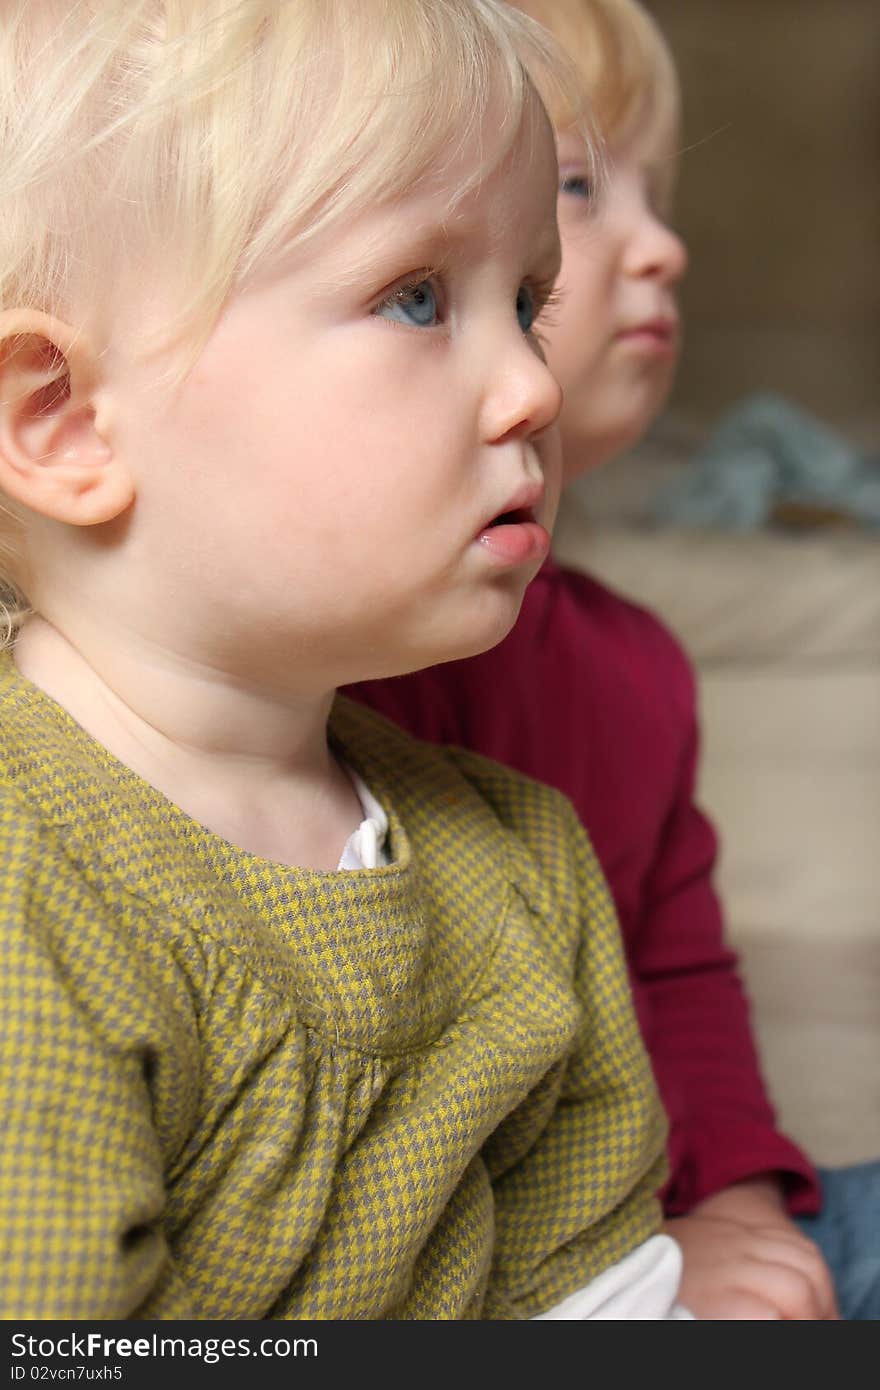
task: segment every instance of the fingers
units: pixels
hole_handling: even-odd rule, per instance
[[[667,1222],[667,1231],[679,1242],[684,1258],[680,1298],[683,1304],[700,1319],[826,1320],[839,1318],[831,1275],[817,1246],[803,1235],[786,1215],[756,1225],[694,1213]]]
[[[760,1268],[756,1270],[762,1292],[779,1310],[782,1318],[795,1320],[838,1319],[839,1313],[830,1272],[818,1248],[810,1241],[795,1231],[762,1228],[753,1230],[753,1242],[749,1253],[751,1261]]]
[[[723,1296],[716,1301],[713,1312],[703,1312],[700,1320],[784,1320],[777,1306],[757,1293],[746,1289],[725,1289]]]

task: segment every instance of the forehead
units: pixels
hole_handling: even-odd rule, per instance
[[[463,152],[458,167],[453,169],[431,190],[442,199],[452,193],[448,222],[449,230],[485,227],[494,239],[523,236],[530,232],[543,232],[551,244],[554,236],[554,208],[558,175],[556,144],[551,124],[543,108],[535,98],[527,104],[515,136],[502,142],[498,135],[497,114],[490,110],[484,123],[484,141],[485,171],[473,180],[473,155]],[[509,219],[515,206],[522,221],[515,223]],[[456,184],[462,190],[455,195]]]
[[[340,227],[331,227],[302,250],[304,268],[309,258],[334,262],[332,277],[354,281],[382,261],[407,253],[413,264],[397,268],[408,271],[453,256],[485,256],[500,253],[541,261],[543,271],[559,256],[556,211],[558,171],[553,130],[538,98],[528,103],[514,135],[503,127],[503,113],[487,111],[478,141],[458,150],[438,168],[427,169],[411,188],[365,209]]]
[[[644,167],[653,167],[672,162],[676,159],[677,151],[675,136],[667,123],[656,121],[646,114],[626,129],[608,137],[607,149],[608,155],[607,175],[613,177],[615,163],[631,162]],[[583,136],[571,128],[564,128],[556,132],[557,153],[560,166],[588,163],[588,149]]]
[[[673,160],[677,154],[679,133],[675,121],[665,113],[657,111],[653,105],[646,103],[637,117],[627,127],[611,137],[609,141],[612,156],[625,157],[644,165],[655,165]]]

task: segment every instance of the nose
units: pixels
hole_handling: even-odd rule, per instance
[[[642,209],[628,242],[624,261],[626,273],[635,278],[650,278],[658,281],[665,286],[674,287],[683,277],[687,268],[688,259],[686,247],[681,237],[671,228],[648,206]]]
[[[555,422],[562,406],[562,390],[549,368],[537,342],[521,333],[514,346],[494,362],[491,379],[483,397],[481,416],[482,433],[487,442],[497,443],[507,439],[534,438],[547,429]]]

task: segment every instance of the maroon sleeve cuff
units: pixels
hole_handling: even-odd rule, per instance
[[[821,1188],[815,1167],[795,1144],[781,1135],[746,1120],[733,1130],[728,1117],[714,1134],[711,1124],[702,1124],[699,1133],[672,1134],[670,1149],[672,1175],[661,1194],[666,1216],[684,1215],[710,1196],[738,1182],[759,1177],[776,1176],[782,1184],[788,1210],[791,1215],[815,1214],[821,1208]],[[676,1150],[681,1157],[676,1163]]]

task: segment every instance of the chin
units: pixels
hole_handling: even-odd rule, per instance
[[[478,634],[474,634],[468,642],[458,641],[452,644],[445,655],[436,657],[432,662],[424,664],[439,664],[450,661],[470,658],[490,650],[495,647],[507,637],[512,630],[518,617],[522,599],[522,595],[516,605],[511,607],[506,615],[484,629]]]
[[[664,392],[659,400],[653,395],[642,403],[640,409],[634,409],[632,400],[627,401],[627,408],[599,419],[595,413],[584,418],[561,422],[560,427],[563,449],[565,485],[584,474],[596,470],[636,445],[660,414],[665,404],[668,393]]]
[[[448,630],[441,634],[439,622],[433,630],[423,626],[412,645],[384,655],[367,670],[363,668],[357,676],[349,674],[343,684],[400,676],[450,662],[476,656],[498,645],[511,631],[518,617],[526,585],[520,582],[514,591],[513,586],[497,586],[488,600],[479,601],[479,612],[475,611],[478,600],[472,600],[469,615],[472,619],[467,625],[460,621],[457,626],[443,625]]]
[[[647,428],[647,424],[629,424],[626,428],[611,425],[605,432],[596,431],[596,422],[592,420],[590,429],[576,429],[563,434],[564,480],[566,485],[578,478],[595,471],[609,463],[637,443]]]
[[[506,582],[494,584],[491,593],[480,602],[478,620],[469,623],[465,632],[463,625],[451,634],[449,642],[442,654],[438,652],[420,664],[425,666],[463,659],[478,655],[493,648],[506,638],[517,621],[527,585],[522,579],[514,583],[511,576],[506,576]]]

